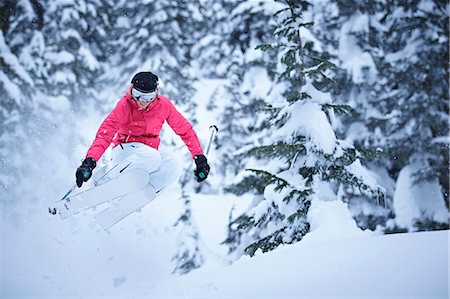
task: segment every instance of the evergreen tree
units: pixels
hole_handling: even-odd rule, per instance
[[[132,75],[138,71],[149,70],[160,76],[161,90],[178,104],[183,103],[187,107],[193,105],[192,96],[194,91],[192,84],[197,79],[191,72],[192,57],[191,50],[194,42],[204,30],[199,30],[202,21],[200,12],[201,4],[185,1],[165,0],[163,1],[148,1],[144,4],[136,2],[121,1],[114,6],[114,10],[111,14],[111,20],[115,28],[108,43],[112,52],[109,58],[110,71],[103,77],[105,84],[111,85],[111,81],[122,88],[130,82]]]
[[[2,95],[0,102],[0,160],[2,171],[0,178],[0,184],[5,200],[11,199],[10,194],[14,192],[14,186],[19,176],[27,172],[23,168],[26,164],[21,158],[26,152],[20,150],[28,143],[24,141],[29,134],[27,127],[22,125],[29,122],[29,115],[33,112],[36,105],[35,97],[39,92],[36,87],[35,81],[36,77],[33,71],[34,64],[33,53],[41,51],[44,46],[43,37],[40,31],[43,26],[43,12],[42,7],[38,1],[20,0],[22,1],[1,1],[0,6],[0,84],[0,91]]]
[[[385,24],[388,30],[385,37],[385,59],[379,70],[386,84],[377,88],[377,96],[379,100],[378,108],[382,115],[389,115],[389,117],[373,117],[372,122],[378,123],[381,131],[390,138],[384,144],[389,154],[389,169],[391,176],[397,178],[401,170],[412,165],[418,165],[414,177],[416,187],[425,184],[440,184],[442,194],[428,195],[431,197],[421,199],[421,203],[414,203],[420,207],[434,200],[441,201],[445,199],[448,207],[449,169],[449,144],[448,140],[449,130],[448,116],[449,110],[448,94],[449,88],[448,66],[449,48],[449,4],[441,1],[421,1],[389,3]],[[438,227],[444,222],[448,228],[448,220],[436,220],[433,215],[418,213],[413,220],[417,222],[415,229]],[[435,214],[442,213],[436,205]]]
[[[13,131],[16,124],[19,123],[20,113],[24,102],[29,102],[30,97],[34,90],[34,78],[27,68],[26,64],[31,64],[33,59],[29,55],[33,48],[38,48],[42,47],[42,36],[39,31],[43,25],[43,15],[42,8],[37,1],[3,1],[0,5],[0,65],[2,66],[0,70],[0,91],[2,95],[0,102],[0,136],[4,136],[5,133]]]
[[[46,25],[43,29],[44,36],[52,37],[46,40],[46,47],[43,54],[44,62],[44,69],[38,81],[48,90],[47,95],[57,98],[56,101],[62,101],[61,97],[78,104],[85,102],[93,102],[89,100],[96,95],[95,85],[98,77],[104,70],[101,63],[107,57],[102,49],[110,29],[109,24],[104,22],[108,18],[102,13],[102,9],[97,0],[74,0],[61,2],[55,1],[46,6],[45,21]]]
[[[258,117],[255,111],[263,105],[261,100],[269,90],[273,75],[265,72],[266,61],[271,61],[276,59],[272,53],[255,51],[255,46],[273,38],[271,34],[274,23],[272,17],[278,5],[272,2],[264,1],[212,1],[210,13],[216,16],[210,19],[210,30],[194,49],[196,51],[201,72],[208,78],[214,79],[217,86],[209,101],[208,110],[221,116],[217,121],[220,125],[220,134],[218,135],[217,150],[220,160],[214,167],[221,175],[232,179],[242,167],[240,160],[235,158],[234,153],[244,147],[254,143],[252,126]]]
[[[309,1],[286,1],[286,6],[276,13],[278,25],[274,33],[277,38],[277,42],[258,46],[260,50],[273,51],[278,57],[278,65],[268,65],[268,70],[277,76],[265,98],[264,115],[258,124],[259,139],[256,145],[238,157],[246,160],[249,174],[229,189],[236,194],[251,192],[256,195],[252,207],[229,224],[228,238],[224,242],[237,257],[244,253],[252,255],[258,250],[264,252],[272,250],[281,244],[297,243],[309,230],[307,215],[311,200],[334,200],[340,197],[344,188],[348,188],[371,197],[383,197],[383,190],[378,188],[376,183],[367,179],[359,159],[361,155],[352,145],[336,138],[332,125],[335,110],[346,110],[345,106],[332,104],[329,91],[332,80],[327,75],[327,70],[333,65],[318,51],[320,47],[308,29],[311,24],[305,20],[304,13],[310,6]]]
[[[2,94],[0,109],[0,115],[1,127],[0,136],[3,136],[7,131],[11,131],[17,123],[13,120],[20,118],[20,111],[23,101],[28,101],[34,87],[33,78],[24,65],[21,60],[23,53],[29,52],[29,44],[32,48],[41,46],[36,40],[43,37],[38,32],[42,28],[43,16],[41,8],[37,2],[35,10],[31,1],[21,0],[23,1],[3,1],[0,5],[0,65],[2,66],[0,70],[0,91]]]
[[[66,155],[72,151],[65,128],[72,127],[76,121],[70,112],[72,104],[89,103],[96,105],[97,101],[91,101],[92,96],[96,94],[94,89],[95,79],[101,71],[101,61],[104,57],[99,48],[106,31],[102,22],[105,18],[98,9],[98,1],[82,0],[46,3],[39,1],[27,1],[23,0],[16,3],[9,1],[4,2],[2,37],[3,43],[1,52],[7,53],[6,65],[2,87],[8,95],[5,99],[9,103],[1,106],[15,114],[17,122],[12,122],[11,115],[7,116],[11,129],[1,134],[2,143],[8,144],[8,148],[2,149],[2,159],[9,182],[5,182],[9,197],[16,198],[15,192],[22,194],[33,187],[21,178],[43,172],[56,174],[56,164],[48,163],[43,166],[31,162],[23,157],[30,157],[44,161],[58,158],[60,153]],[[49,148],[58,148],[53,157],[49,157]],[[9,161],[15,161],[14,165]]]
[[[349,116],[344,119],[343,126],[346,138],[367,149],[381,149],[383,154],[375,156],[369,167],[377,173],[382,184],[388,191],[388,209],[367,209],[369,201],[359,198],[353,198],[350,202],[354,214],[360,226],[373,229],[378,225],[385,225],[387,217],[393,217],[394,212],[393,198],[395,190],[395,183],[402,169],[417,165],[416,183],[429,184],[438,179],[442,190],[442,195],[448,203],[448,143],[443,136],[448,136],[448,82],[447,78],[448,36],[448,5],[438,1],[390,2],[378,1],[363,2],[341,1],[332,1],[332,4],[317,5],[316,9],[325,13],[317,14],[319,21],[315,28],[319,36],[337,56],[339,65],[343,70],[336,77],[339,84],[334,94],[336,100],[350,105],[354,108]],[[433,222],[431,215],[419,216],[419,222]],[[426,203],[411,203],[411,205],[425,205]],[[442,200],[438,194],[436,201]]]
[[[187,193],[186,188],[183,188],[181,198],[180,198],[183,202],[183,212],[180,216],[175,224],[175,227],[180,227],[181,230],[175,256],[171,259],[174,263],[174,268],[173,272],[179,274],[185,274],[204,265],[205,259],[200,246],[200,236],[192,214],[191,197]],[[185,171],[181,182],[182,186],[186,186],[192,179],[192,173]]]
[[[368,167],[379,182],[386,190],[386,198],[382,201],[346,192],[345,199],[358,225],[364,229],[368,228],[374,230],[379,226],[384,226],[389,218],[393,216],[392,203],[394,192],[394,182],[390,177],[385,163],[381,163],[386,148],[380,144],[379,140],[386,140],[386,136],[382,136],[374,134],[375,128],[370,120],[377,110],[379,100],[375,95],[375,87],[379,84],[384,84],[378,72],[378,68],[383,58],[383,34],[385,28],[381,21],[386,14],[384,1],[345,1],[336,0],[332,1],[315,2],[313,12],[314,24],[312,30],[322,43],[327,52],[331,54],[332,60],[338,67],[332,70],[335,83],[331,90],[333,100],[337,103],[348,105],[352,108],[347,111],[340,120],[337,129],[338,134],[356,146],[361,151],[365,154],[364,165]],[[377,142],[373,137],[377,136]]]

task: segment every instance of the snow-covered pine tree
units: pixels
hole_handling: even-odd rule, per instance
[[[94,87],[99,75],[104,72],[101,63],[107,56],[102,50],[102,46],[107,38],[108,23],[105,24],[106,17],[98,6],[98,1],[90,0],[72,0],[61,2],[52,2],[46,6],[45,21],[46,25],[43,30],[44,36],[51,37],[45,41],[46,47],[43,56],[45,64],[45,72],[42,72],[39,82],[48,89],[48,95],[55,98],[55,101],[67,101],[79,104],[83,103],[96,103],[90,99],[97,97]]]
[[[19,1],[1,1],[0,6],[0,90],[1,95],[0,102],[0,164],[2,171],[0,178],[1,193],[4,195],[5,201],[10,198],[9,194],[14,190],[10,187],[14,185],[18,174],[22,172],[20,160],[16,160],[15,154],[19,153],[13,141],[22,140],[27,134],[26,129],[18,126],[28,121],[25,113],[34,105],[32,97],[36,94],[33,74],[28,68],[33,62],[32,57],[34,49],[39,50],[43,45],[43,37],[40,31],[43,25],[43,11],[39,3],[35,1],[23,0]],[[16,161],[17,165],[11,165],[10,161]]]
[[[386,140],[386,135],[381,138],[379,134],[375,134],[377,124],[370,121],[376,112],[379,101],[375,94],[376,86],[384,82],[379,76],[377,69],[383,59],[382,49],[383,35],[386,29],[380,22],[386,14],[384,1],[349,1],[333,0],[331,1],[315,1],[313,11],[314,25],[311,29],[321,42],[325,50],[330,53],[337,68],[333,70],[333,77],[336,83],[331,90],[333,102],[348,105],[352,108],[339,119],[339,124],[336,128],[337,134],[354,145],[361,151],[365,153],[364,165],[368,167],[386,191],[386,197],[384,201],[375,200],[371,197],[365,197],[360,194],[347,193],[345,197],[353,216],[361,228],[374,230],[380,226],[384,226],[386,222],[393,214],[392,205],[395,182],[390,177],[385,163],[381,163],[385,147],[380,144],[380,140]]]
[[[39,47],[41,43],[36,40],[43,39],[39,32],[43,25],[43,13],[42,8],[39,3],[32,1],[23,0],[19,1],[1,1],[0,6],[0,60],[1,64],[0,75],[0,91],[2,95],[0,102],[0,120],[2,125],[0,129],[0,136],[10,127],[12,118],[10,114],[20,109],[22,102],[27,98],[34,87],[33,79],[27,70],[25,65],[31,63],[29,54],[33,47]],[[5,122],[7,118],[11,121],[7,124]]]
[[[182,188],[182,194],[180,199],[183,201],[183,211],[174,226],[179,227],[180,231],[176,253],[172,259],[174,266],[173,272],[179,274],[185,274],[204,265],[205,259],[200,244],[200,237],[197,226],[195,222],[195,219],[192,214],[191,197],[185,188]],[[181,181],[182,186],[187,186],[190,181],[192,181],[192,172],[185,171]]]
[[[0,62],[1,66],[0,73],[0,91],[2,95],[0,102],[0,136],[7,132],[11,132],[23,106],[22,103],[29,98],[34,89],[34,79],[24,64],[33,63],[29,59],[28,53],[32,52],[33,47],[38,47],[42,44],[36,40],[43,39],[39,32],[43,25],[43,14],[42,9],[37,2],[35,8],[31,1],[24,0],[20,1],[1,1],[0,6]]]
[[[256,195],[253,204],[247,211],[230,222],[227,238],[224,242],[235,257],[245,254],[254,255],[257,250],[264,252],[272,250],[280,245],[298,242],[309,230],[307,214],[312,200],[339,200],[344,187],[375,197],[383,197],[383,192],[374,181],[370,179],[360,162],[360,153],[350,144],[336,138],[332,125],[334,118],[333,110],[345,109],[345,107],[333,104],[328,90],[332,81],[327,75],[327,70],[331,65],[326,57],[321,57],[320,46],[307,28],[312,24],[305,21],[303,13],[311,6],[308,1],[288,1],[284,7],[275,14],[278,24],[274,33],[278,42],[259,46],[259,49],[276,53],[279,59],[277,65],[267,65],[267,72],[276,73],[276,78],[264,99],[265,103],[264,116],[259,124],[257,145],[246,149],[237,159],[245,159],[248,174],[242,174],[239,181],[229,189],[236,194],[251,192]]]
[[[193,43],[205,29],[201,30],[202,15],[199,11],[203,4],[194,2],[169,0],[156,1],[152,0],[145,3],[125,1],[118,1],[111,13],[111,21],[115,28],[111,33],[108,43],[112,52],[108,61],[111,66],[110,70],[103,78],[105,85],[113,82],[123,90],[123,86],[127,86],[136,71],[149,70],[158,75],[165,94],[178,104],[189,106],[195,102],[191,100],[194,90],[192,84],[195,80],[195,76],[191,71],[192,56],[191,51]]]
[[[354,1],[333,1],[315,4],[317,12],[315,31],[318,37],[334,51],[339,59],[338,65],[347,71],[334,76],[339,84],[334,96],[337,101],[349,104],[354,108],[348,117],[343,118],[344,136],[364,148],[380,148],[383,154],[377,157],[367,166],[378,175],[379,182],[387,189],[388,203],[392,202],[396,193],[397,203],[389,206],[390,216],[401,213],[401,225],[412,227],[413,217],[421,223],[418,227],[443,227],[434,219],[433,212],[445,225],[447,217],[440,192],[448,203],[448,140],[443,136],[448,136],[448,77],[447,73],[448,41],[448,5],[438,1],[391,2],[379,1],[362,2]],[[373,227],[386,221],[382,209],[366,208],[370,201],[350,201],[354,215],[361,227]],[[422,195],[421,189],[427,189],[437,196],[409,196],[399,189],[401,185]],[[409,181],[413,186],[398,183]],[[398,174],[406,167],[401,179]],[[414,172],[413,178],[405,178]]]
[[[237,79],[252,67],[249,61],[247,51],[251,51],[261,40],[254,42],[254,38],[249,33],[265,31],[260,28],[265,20],[269,20],[269,12],[264,17],[264,7],[261,8],[262,1],[254,2],[206,1],[198,4],[198,9],[203,18],[199,20],[196,30],[190,34],[193,52],[190,56],[195,57],[195,64],[193,69],[197,75],[217,80],[222,78],[222,82],[229,82],[233,80],[240,82],[242,78]],[[190,200],[187,190],[193,187],[191,168],[188,167],[182,180],[184,211],[177,222],[177,226],[183,226],[181,231],[184,235],[181,239],[177,254],[173,259],[176,264],[175,273],[186,273],[204,264],[201,250],[199,236],[195,226],[195,215],[191,213]],[[225,110],[224,117],[220,121],[220,137],[218,151],[226,156],[231,150],[235,151],[239,143],[234,140],[239,136],[227,126],[239,127],[236,121],[242,119],[242,107],[245,100],[238,97],[239,90],[234,90],[228,86],[215,91],[210,98],[210,104],[206,107],[207,113],[214,113],[215,109]],[[230,161],[226,159],[212,165],[215,175],[224,175],[227,169],[224,165],[230,166]],[[200,186],[208,186],[208,180]],[[234,106],[235,110],[231,112],[230,106]],[[202,191],[198,187],[196,191]]]
[[[242,147],[253,143],[252,134],[252,124],[256,123],[258,115],[254,113],[262,103],[262,99],[269,90],[273,75],[265,72],[265,61],[273,61],[277,58],[271,53],[258,51],[254,48],[263,42],[273,39],[271,33],[274,26],[273,15],[281,5],[272,1],[213,1],[211,8],[215,16],[210,26],[211,30],[195,48],[197,53],[198,61],[206,77],[211,78],[217,87],[210,98],[208,107],[213,113],[218,111],[220,128],[216,150],[220,159],[216,165],[215,172],[223,176],[235,177],[237,171],[242,168],[239,160],[235,159],[234,153]]]
[[[370,122],[375,123],[387,140],[382,141],[383,146],[389,154],[388,166],[390,175],[396,179],[396,193],[394,197],[394,208],[396,216],[396,223],[411,230],[425,230],[448,227],[449,149],[449,93],[448,61],[449,53],[449,14],[450,8],[447,1],[412,1],[388,2],[384,23],[387,29],[384,39],[384,60],[379,69],[384,84],[377,86],[378,112]],[[408,191],[415,190],[411,196],[405,196]]]
[[[100,38],[105,18],[97,8],[97,1],[82,0],[46,3],[22,0],[16,3],[9,1],[5,2],[6,8],[2,13],[9,11],[2,30],[3,41],[2,52],[10,53],[4,56],[8,61],[5,65],[12,66],[3,77],[3,87],[9,91],[18,91],[12,94],[11,101],[17,104],[15,110],[16,116],[8,120],[9,124],[13,124],[12,128],[1,136],[2,144],[8,144],[2,151],[2,165],[9,181],[4,184],[8,189],[4,192],[6,198],[18,198],[36,203],[40,184],[33,185],[29,181],[54,179],[62,168],[60,163],[67,163],[67,156],[73,152],[74,147],[69,140],[76,141],[78,134],[67,135],[67,127],[73,128],[76,120],[71,112],[72,104],[90,103],[94,105],[99,101],[93,101],[95,78],[101,69],[100,61],[103,56],[98,46],[104,41]],[[31,157],[39,161],[64,160],[59,163],[31,163],[23,157]],[[25,199],[22,194],[30,194]]]

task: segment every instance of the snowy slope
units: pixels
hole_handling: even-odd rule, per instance
[[[374,236],[357,228],[343,203],[318,201],[311,206],[309,218],[312,224],[312,232],[300,243],[283,247],[266,254],[259,253],[253,258],[245,257],[230,266],[225,261],[226,248],[219,244],[225,236],[228,213],[233,205],[237,214],[249,204],[249,198],[218,195],[199,195],[192,198],[193,213],[201,234],[206,263],[205,267],[184,276],[171,275],[173,268],[171,260],[174,253],[178,234],[173,226],[181,206],[178,199],[179,190],[172,188],[163,194],[139,213],[132,215],[108,233],[101,230],[90,212],[65,221],[47,215],[44,203],[29,208],[35,212],[26,215],[14,214],[15,218],[4,217],[2,225],[2,259],[1,298],[71,297],[86,298],[98,297],[193,298],[244,298],[363,297],[397,297],[448,298],[448,231],[380,236]],[[4,210],[5,215],[11,216],[9,211]]]
[[[201,269],[185,277],[170,280],[149,293],[153,296],[223,298],[292,298],[325,297],[359,298],[364,297],[385,298],[389,297],[400,298],[448,298],[448,270],[447,249],[448,231],[381,236],[307,245],[297,244],[257,257],[240,261],[231,266],[212,269]]]
[[[139,213],[135,213],[124,220],[108,232],[103,231],[95,220],[91,210],[63,221],[57,216],[48,215],[47,208],[49,198],[40,202],[21,206],[20,210],[7,209],[1,204],[0,243],[0,298],[29,298],[102,297],[121,296],[125,298],[145,296],[148,292],[150,284],[161,283],[171,278],[174,266],[171,260],[175,254],[179,231],[173,226],[181,212],[180,190],[175,186],[160,193],[156,199]],[[205,247],[211,263],[222,263],[220,258],[225,252],[218,243],[225,237],[225,226],[231,206],[236,205],[238,211],[244,208],[249,200],[202,195],[198,198],[193,194],[192,199],[204,202],[204,214],[198,211],[199,224],[206,225],[201,231],[206,237]]]
[[[312,204],[308,217],[311,223],[311,231],[302,242],[293,245],[285,246],[270,253],[260,254],[253,258],[245,257],[230,266],[219,266],[201,269],[183,277],[171,279],[161,285],[156,285],[149,295],[159,297],[247,298],[308,298],[312,297],[375,298],[448,298],[449,288],[448,231],[374,236],[357,228],[346,207],[342,202],[334,201],[329,202],[317,201]]]

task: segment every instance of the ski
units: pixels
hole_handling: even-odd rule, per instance
[[[50,214],[54,215],[59,214],[62,219],[64,219],[78,213],[82,210],[90,209],[101,204],[129,194],[132,194],[146,187],[149,183],[149,174],[145,170],[136,168],[128,170],[116,178],[102,184],[76,194],[71,196],[66,196],[51,205],[48,210]]]
[[[125,196],[112,202],[110,206],[96,215],[95,217],[101,227],[105,230],[109,230],[113,226],[134,212],[141,209],[152,201],[156,197],[156,192],[152,185],[148,185],[142,192],[133,193]]]

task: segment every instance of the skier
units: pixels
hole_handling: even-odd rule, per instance
[[[159,134],[164,123],[166,121],[176,134],[180,136],[190,151],[196,165],[195,175],[199,183],[207,178],[210,169],[197,136],[192,126],[177,110],[168,98],[159,94],[158,83],[158,77],[151,72],[139,72],[132,78],[130,88],[120,100],[112,111],[105,119],[99,128],[95,138],[80,166],[76,169],[76,183],[79,188],[91,177],[97,162],[112,142],[113,146],[110,164],[111,171],[107,174],[109,179],[119,176],[123,172],[135,168],[145,169],[150,175],[150,183],[144,190],[151,196],[176,180],[181,172],[180,163],[171,154],[162,154],[158,149],[160,142]]]

